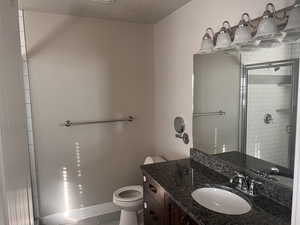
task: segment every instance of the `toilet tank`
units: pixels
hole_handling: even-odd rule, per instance
[[[145,158],[144,165],[149,164],[157,163],[161,162],[165,162],[167,160],[160,156],[149,156]]]

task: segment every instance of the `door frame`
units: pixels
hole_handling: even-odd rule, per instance
[[[292,221],[291,225],[296,225],[300,224],[300,121],[299,118],[296,122],[296,127],[295,146],[295,159],[294,178],[293,195],[292,214]],[[297,114],[299,114],[300,116],[300,98],[298,97],[298,99]],[[300,89],[298,85],[298,95],[299,96]],[[299,76],[298,78],[298,83],[299,81]]]

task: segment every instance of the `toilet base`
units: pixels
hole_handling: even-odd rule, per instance
[[[123,209],[121,211],[120,221],[120,225],[138,225],[137,214],[137,212],[135,211],[127,211]]]

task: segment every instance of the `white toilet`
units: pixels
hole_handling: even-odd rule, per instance
[[[140,185],[136,185],[132,186],[129,186],[123,187],[117,190],[113,193],[113,203],[121,209],[120,225],[138,225],[138,217],[137,213],[143,208],[143,187]],[[148,164],[160,162],[166,161],[161,157],[157,156],[152,157],[150,156],[145,159],[144,164]]]

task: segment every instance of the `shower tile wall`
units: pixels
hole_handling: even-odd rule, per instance
[[[250,84],[248,87],[248,95],[247,120],[251,121],[247,126],[247,154],[281,165],[281,166],[288,167],[289,160],[287,152],[289,137],[287,133],[287,127],[290,123],[290,117],[288,113],[284,113],[276,112],[276,109],[290,108],[290,87],[280,87],[276,84]],[[264,123],[264,116],[267,112],[273,116],[273,121],[269,124]]]
[[[254,156],[276,163],[283,166],[288,166],[288,144],[287,125],[289,125],[289,113],[277,113],[275,109],[282,109],[289,108],[291,87],[280,87],[276,84],[250,84],[248,87],[248,103],[249,105],[247,115],[249,123],[247,129],[247,153]],[[258,63],[268,61],[275,61],[288,59],[297,57],[297,51],[299,55],[299,43],[288,47],[264,49],[261,51],[243,53],[243,63],[246,64]],[[276,72],[272,69],[256,70],[251,71],[251,74],[288,75],[291,73],[288,67],[285,67]],[[265,113],[271,113],[274,119],[273,123],[267,124],[264,123],[264,117]]]
[[[112,193],[122,186],[139,184],[142,179],[139,167],[144,161],[145,156],[154,154],[153,143],[153,66],[153,26],[90,18],[26,11],[24,12],[26,43],[30,74],[30,86],[33,118],[34,141],[36,152],[39,192],[40,214],[42,218],[58,214],[68,213],[74,209],[87,208],[94,206],[102,209],[105,205],[113,208],[112,199]],[[80,126],[74,126],[67,128],[61,125],[65,120],[82,121],[121,118],[130,115],[136,116],[135,120],[131,123],[100,124]]]
[[[33,136],[32,114],[31,97],[31,93],[30,95],[31,90],[30,85],[29,72],[27,56],[25,32],[23,10],[19,10],[18,12],[19,16],[19,25],[20,41],[20,45],[23,67],[23,71],[24,89],[25,95],[26,113],[26,117],[27,141],[29,153],[30,160],[31,174],[31,180],[34,208],[35,212],[34,212],[36,217],[40,216],[39,215],[38,206],[38,194],[36,176],[35,154]]]

